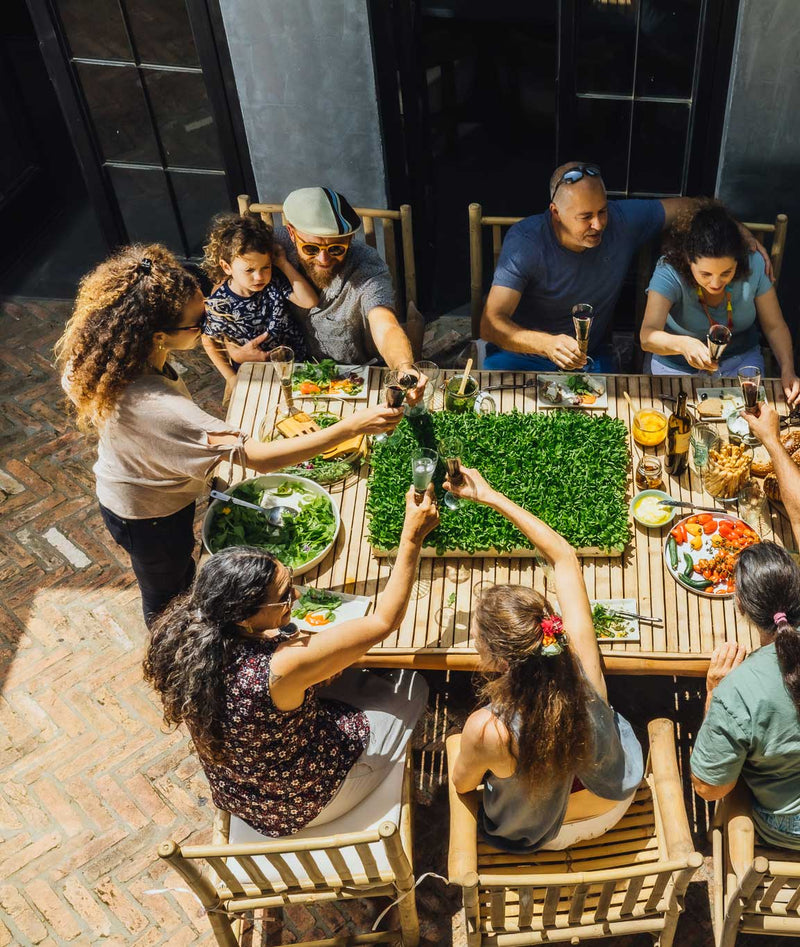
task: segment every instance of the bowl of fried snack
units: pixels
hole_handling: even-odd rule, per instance
[[[752,449],[744,444],[728,443],[709,451],[709,458],[704,477],[704,485],[707,492],[717,499],[724,501],[734,501],[742,488],[750,479],[753,454]]]

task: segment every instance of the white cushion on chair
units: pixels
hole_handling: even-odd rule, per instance
[[[290,836],[282,837],[287,843],[295,840],[319,838],[377,829],[383,822],[389,821],[399,826],[405,761],[405,756],[395,763],[382,784],[363,801],[338,819],[321,825],[303,829]],[[281,838],[269,837],[261,834],[238,817],[231,815],[230,821],[229,844],[239,844],[263,842],[279,842]],[[382,843],[378,842],[369,846],[382,877],[389,881],[393,876]],[[363,865],[354,848],[350,846],[340,849],[344,860],[355,877],[364,873]],[[282,856],[301,883],[313,884],[295,854],[291,853]],[[264,856],[255,856],[253,860],[271,883],[280,883],[281,877]],[[322,874],[326,876],[337,875],[325,853],[314,853],[315,860]],[[235,859],[228,859],[228,866],[240,881],[246,882],[250,879]]]

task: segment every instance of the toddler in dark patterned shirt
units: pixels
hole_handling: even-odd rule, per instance
[[[268,355],[262,355],[281,345],[291,346],[298,360],[306,359],[306,347],[302,328],[293,318],[287,306],[287,300],[306,310],[316,306],[319,298],[312,286],[288,261],[283,247],[273,239],[273,229],[258,217],[221,214],[214,218],[205,250],[204,268],[216,286],[207,300],[203,331],[203,345],[212,362],[230,384],[235,378],[238,365],[243,362],[268,360]]]

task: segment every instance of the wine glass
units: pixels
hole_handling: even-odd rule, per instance
[[[731,340],[732,335],[731,331],[727,326],[720,324],[715,324],[710,326],[707,335],[707,345],[710,358],[716,362],[718,362]],[[709,379],[720,374],[719,368],[714,372],[703,373],[708,375]]]
[[[463,451],[463,443],[460,438],[452,436],[443,438],[439,444],[439,452],[443,459],[446,467],[448,478],[455,487],[464,481],[464,476],[461,467],[461,455]],[[453,510],[458,509],[461,504],[459,499],[448,491],[444,498],[444,505],[449,509]]]
[[[590,371],[594,361],[588,355],[589,338],[593,316],[593,309],[592,305],[585,303],[581,303],[574,306],[571,311],[575,331],[575,335],[580,351],[587,358],[585,368]]]
[[[439,456],[437,452],[428,448],[419,448],[412,453],[411,461],[413,485],[416,493],[423,494],[432,481],[438,462]]]
[[[441,370],[433,361],[423,360],[414,363],[412,367],[419,375],[425,375],[428,380],[421,399],[417,405],[406,409],[407,416],[423,414],[433,409],[433,403],[435,395],[441,380]]]
[[[738,376],[738,380],[741,387],[745,413],[759,415],[758,403],[761,383],[761,370],[756,366],[743,366],[739,369]]]
[[[405,394],[406,388],[401,384],[400,375],[397,371],[388,371],[384,374],[383,383],[383,388],[384,402],[388,407],[398,408],[402,406],[405,399]],[[374,435],[373,441],[378,442],[382,442],[388,439],[389,434],[385,433]]]
[[[294,401],[292,391],[292,380],[294,368],[295,356],[294,350],[287,346],[278,346],[271,351],[270,360],[280,381],[282,396],[288,410],[294,408]]]

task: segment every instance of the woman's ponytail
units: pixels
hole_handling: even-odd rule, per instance
[[[790,623],[785,613],[780,612],[775,614],[774,621],[776,628],[775,644],[777,657],[785,685],[793,702],[800,713],[800,634]]]

